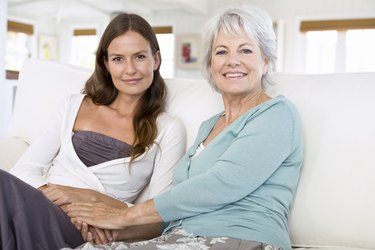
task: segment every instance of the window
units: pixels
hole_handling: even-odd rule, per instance
[[[354,20],[340,20],[318,21],[306,21],[301,23],[300,31],[306,32],[306,73],[323,73],[346,72],[358,72],[371,71],[375,72],[375,65],[372,61],[375,55],[375,29],[375,19],[358,19]]]
[[[307,46],[306,55],[306,73],[330,73],[335,71],[336,43],[337,45],[337,31],[313,31],[306,33]]]
[[[346,71],[351,72],[357,72],[370,71],[375,72],[375,65],[374,61],[375,55],[375,29],[367,29],[363,30],[348,30],[346,33]]]
[[[174,50],[175,52],[174,45],[175,36],[172,32],[172,27],[168,26],[164,26],[166,27],[154,27],[154,30],[156,34],[160,48],[161,52],[162,63],[161,64],[160,73],[163,78],[173,78],[174,76]]]
[[[73,33],[72,43],[71,58],[71,64],[79,66],[94,69],[95,65],[95,57],[96,51],[98,44],[98,38],[96,34],[96,29],[76,29]]]
[[[31,57],[31,38],[33,34],[33,26],[28,24],[21,23],[12,21],[8,21],[8,28],[6,40],[6,45],[5,66],[6,70],[11,71],[18,71],[21,69],[23,62],[26,58]]]

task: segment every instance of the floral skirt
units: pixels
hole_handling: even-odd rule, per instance
[[[106,250],[132,249],[143,250],[215,250],[283,250],[280,248],[258,242],[224,237],[197,237],[189,235],[187,232],[180,228],[176,228],[170,232],[162,235],[162,236],[149,240],[130,243],[120,242],[115,242],[102,245],[94,245],[90,243],[86,243],[75,249],[78,250],[97,250],[101,249]]]

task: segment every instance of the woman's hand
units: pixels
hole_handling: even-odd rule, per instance
[[[93,244],[105,244],[114,241],[114,239],[113,234],[111,230],[105,230],[97,228],[90,226],[83,222],[76,222],[75,224],[76,228],[80,231],[82,238],[87,242],[89,242]]]
[[[76,202],[101,202],[109,205],[116,208],[127,208],[127,204],[120,201],[109,196],[93,190],[89,189],[85,189],[72,187],[68,186],[53,184],[48,184],[38,188],[49,200],[58,206],[64,209],[63,206],[69,204]]]
[[[127,209],[121,209],[112,207],[107,205],[103,203],[74,203],[65,207],[64,210],[74,223],[81,222],[85,223],[92,226],[99,228],[108,229],[119,229],[123,228],[127,226],[125,222],[122,218]]]
[[[161,223],[154,223],[156,224],[141,225],[135,226],[131,226],[124,229],[116,230],[111,230],[113,239],[113,241],[124,241],[131,242],[138,241],[147,240],[160,236],[162,232],[162,228]]]
[[[76,188],[68,186],[53,184],[48,184],[39,188],[40,192],[41,190],[45,196],[52,202],[58,206],[75,202],[90,202],[95,201],[95,192],[92,190],[88,189]]]
[[[122,229],[129,226],[151,224],[162,222],[162,220],[159,214],[155,208],[153,200],[149,200],[143,203],[134,205],[133,207],[127,208],[118,208],[101,203],[73,203],[65,207],[64,210],[74,222],[84,222],[95,227],[106,229]]]

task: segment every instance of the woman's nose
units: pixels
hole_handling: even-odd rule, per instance
[[[125,73],[129,75],[132,75],[136,73],[136,68],[133,62],[129,60],[125,65],[124,68]]]
[[[228,56],[227,64],[232,67],[237,66],[241,63],[240,62],[238,55],[235,53],[229,53]]]

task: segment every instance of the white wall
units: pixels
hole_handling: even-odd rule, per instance
[[[143,16],[154,26],[159,26],[172,25],[175,35],[190,33],[200,33],[204,23],[219,7],[230,5],[253,4],[263,9],[270,14],[274,21],[280,23],[281,39],[280,43],[282,50],[280,52],[278,70],[289,73],[303,73],[305,66],[305,43],[303,35],[299,31],[299,25],[301,20],[355,18],[375,18],[375,0],[200,0],[208,6],[206,14],[199,14],[193,15],[187,12],[177,13],[169,11],[163,11],[156,13],[138,13]],[[103,15],[102,17],[94,19],[75,20],[67,19],[61,19],[56,22],[56,17],[44,18],[39,16],[37,20],[31,20],[35,27],[37,33],[42,34],[55,35],[59,40],[59,61],[66,63],[70,63],[70,40],[73,28],[97,28],[99,37],[104,30],[111,17]],[[9,85],[4,80],[5,78],[3,70],[0,74],[0,136],[7,130],[7,126],[6,120],[9,119],[9,102],[10,94]],[[4,68],[5,35],[6,27],[7,5],[7,0],[0,0],[0,56],[0,68]],[[176,68],[176,77],[186,77],[201,78],[200,70],[184,70]]]
[[[184,12],[160,11],[156,13],[139,13],[147,19],[153,26],[162,25],[172,25],[176,35],[187,33],[200,33],[203,25],[213,12],[224,6],[232,5],[237,6],[243,4],[250,4],[258,6],[268,12],[274,20],[280,24],[281,34],[279,60],[278,70],[291,73],[303,73],[305,68],[305,60],[304,56],[305,48],[305,43],[303,35],[299,31],[300,20],[325,19],[356,18],[375,18],[375,0],[265,0],[200,0],[204,6],[208,6],[208,10],[206,14],[197,14],[193,15],[188,12]],[[48,19],[41,18],[37,21],[37,28],[41,34],[50,34],[59,37],[59,60],[66,63],[70,63],[70,39],[73,29],[78,27],[97,28],[100,35],[108,23],[110,18],[104,14],[99,18],[94,19],[78,20],[64,19],[55,21],[55,17]],[[200,70],[184,70],[176,68],[176,77],[201,77]]]
[[[7,133],[8,129],[8,122],[10,109],[7,103],[9,103],[7,99],[9,97],[8,90],[5,79],[5,45],[6,41],[7,19],[7,0],[0,0],[0,137]]]
[[[177,42],[177,37],[182,34],[192,34],[201,33],[202,24],[207,20],[206,16],[202,15],[198,15],[196,16],[188,13],[186,14],[176,13],[170,12],[165,12],[154,15],[144,16],[147,21],[149,21],[152,26],[173,26],[173,32],[176,36],[174,41]],[[200,70],[186,69],[179,69],[175,64],[175,77],[188,78],[202,78],[201,72]],[[175,58],[176,56],[176,50],[175,52]]]
[[[161,23],[173,25],[176,34],[191,33],[201,32],[203,25],[212,14],[214,12],[221,7],[230,5],[237,6],[243,4],[251,4],[260,7],[270,14],[273,20],[279,24],[280,38],[279,44],[281,48],[279,52],[279,61],[276,70],[288,73],[304,73],[305,67],[305,42],[303,34],[299,32],[299,26],[301,21],[305,20],[328,19],[372,18],[375,18],[375,0],[277,0],[212,0],[207,8],[211,11],[205,15],[196,16],[167,13],[160,13],[159,15],[147,17],[150,22],[156,25]],[[176,69],[176,77],[201,77],[200,70],[182,70]]]
[[[305,60],[304,56],[305,50],[305,43],[303,35],[299,31],[299,25],[301,20],[334,19],[367,18],[375,18],[375,0],[239,0],[235,1],[231,0],[216,0],[211,9],[215,10],[220,7],[225,5],[229,5],[234,2],[237,4],[251,4],[260,7],[270,14],[274,21],[280,21],[283,25],[283,48],[281,62],[281,71],[291,73],[304,73]]]

